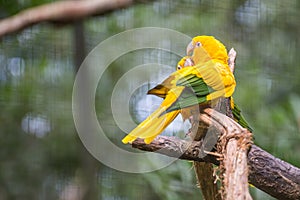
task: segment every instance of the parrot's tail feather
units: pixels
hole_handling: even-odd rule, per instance
[[[158,118],[161,113],[164,112],[164,108],[160,107],[149,116],[141,123],[126,136],[122,141],[124,144],[131,143],[137,138],[141,136],[144,132],[145,131],[149,129],[153,123],[153,120]]]
[[[128,135],[124,138],[123,139],[122,141],[124,144],[131,143],[135,140],[136,140],[137,137],[131,136],[132,135]]]
[[[145,138],[144,141],[146,144],[150,144],[156,137],[157,136],[152,136],[154,137]]]
[[[137,138],[142,138],[147,143],[149,143],[154,140],[154,138],[162,132],[175,118],[180,112],[180,110],[179,109],[172,112],[170,112],[166,113],[166,110],[176,101],[178,97],[181,93],[183,91],[184,87],[176,87],[168,92],[168,94],[165,99],[162,103],[160,107],[149,116],[126,136],[123,140],[124,143],[131,142],[132,142]]]
[[[161,116],[160,117],[161,113],[165,112],[165,107],[161,107],[154,112],[145,120],[129,133],[122,141],[124,143],[132,143],[135,139],[140,138],[144,139],[145,143],[149,144],[150,142],[154,140],[156,136],[160,134],[174,119],[179,113],[181,111],[177,111],[171,112]]]
[[[175,111],[174,111],[161,116],[155,120],[154,120],[155,122],[141,135],[139,137],[144,139],[144,141],[146,144],[150,144],[157,136],[158,135],[173,121],[180,112],[179,110]]]

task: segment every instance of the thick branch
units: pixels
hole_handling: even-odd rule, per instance
[[[275,157],[267,152],[256,146],[253,144],[248,154],[249,178],[250,182],[255,186],[269,194],[274,197],[278,199],[292,200],[293,199],[300,199],[300,169],[290,164]]]
[[[144,151],[154,152],[159,151],[159,153],[172,157],[173,157],[185,160],[190,160],[202,162],[208,162],[212,163],[216,165],[219,165],[219,161],[213,156],[209,154],[203,157],[203,148],[202,141],[190,141],[182,140],[176,137],[158,136],[157,136],[155,140],[150,143],[152,144],[145,144],[143,139],[136,139],[132,144],[132,148],[137,148]]]
[[[271,155],[267,152],[255,145],[252,145],[248,153],[249,178],[249,182],[256,187],[262,190],[272,196],[279,199],[300,199],[300,169]],[[132,145],[133,147],[141,150],[154,152],[160,150],[159,153],[172,157],[177,157],[180,159],[197,161],[202,162],[210,162],[218,166],[219,162],[214,156],[210,155],[203,157],[195,152],[202,149],[202,142],[190,142],[173,137],[159,136],[150,144],[145,144],[142,139],[137,139]]]
[[[300,169],[297,168],[288,163],[276,158],[270,154],[256,146],[252,145],[250,150],[249,150],[247,159],[249,168],[249,182],[258,188],[264,191],[274,197],[280,199],[300,199]],[[158,136],[151,144],[147,145],[139,139],[132,143],[132,147],[147,151],[154,151],[161,150],[158,152],[168,156],[176,157],[183,159],[204,162],[202,161],[209,162],[219,165],[219,161],[214,156],[210,155],[203,157],[203,147],[201,142],[193,141],[187,141],[172,137]],[[216,129],[220,133],[225,130]],[[223,127],[216,124],[216,127],[222,128]],[[207,114],[201,114],[202,116]]]
[[[83,18],[87,16],[103,14],[110,11],[126,7],[132,4],[134,0],[70,0],[66,1],[59,1],[27,9],[11,17],[4,19],[0,21],[0,37],[13,32],[19,31],[29,26],[42,22],[65,22],[74,21]]]
[[[247,130],[243,128],[237,123],[232,119],[212,109],[205,109],[203,114],[200,114],[199,118],[206,124],[214,129],[220,137],[217,146],[218,152],[222,155],[220,166],[221,173],[220,174],[222,178],[224,190],[222,196],[229,200],[232,199],[250,200],[252,199],[249,193],[248,182],[248,175],[247,154],[249,146],[252,142],[252,134]]]

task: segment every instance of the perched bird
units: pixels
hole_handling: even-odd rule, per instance
[[[236,122],[240,124],[242,127],[247,129],[251,132],[253,131],[252,129],[244,118],[241,113],[241,111],[237,104],[235,104],[233,97],[230,97],[230,107],[232,112],[233,118]],[[194,66],[194,63],[191,57],[189,56],[185,56],[178,62],[177,66],[177,70],[179,70],[186,67]],[[195,111],[195,108],[188,108],[186,109],[182,109],[181,112],[182,117],[184,121],[190,117],[194,109]],[[166,92],[163,96],[162,91],[160,91],[160,95],[158,95],[158,91],[154,89],[148,91],[148,94],[152,94],[164,98],[167,93]]]
[[[222,97],[226,97],[230,99],[230,105],[233,117],[240,125],[247,129],[252,130],[242,116],[240,110],[233,100],[232,95],[236,85],[234,77],[228,65],[228,61],[227,50],[223,44],[211,36],[198,36],[193,38],[187,49],[187,56],[183,57],[178,63],[177,67],[177,71],[173,73],[159,85],[148,91],[148,94],[156,95],[165,99],[159,108],[123,139],[124,143],[132,142],[138,137],[144,139],[145,143],[149,143],[169,125],[180,112],[183,120],[192,119],[193,140],[200,140],[204,135],[203,130],[198,128],[201,122],[195,122],[200,108],[210,107],[214,107],[214,101]],[[194,167],[199,186],[201,187],[203,196],[206,200],[215,199],[220,199],[218,188],[213,175],[213,165],[209,163],[194,162]]]
[[[149,143],[167,127],[175,118],[179,114],[181,109],[196,105],[210,105],[216,100],[221,97],[231,97],[234,91],[236,84],[234,77],[227,63],[228,58],[226,49],[224,45],[213,37],[211,36],[196,36],[188,46],[187,51],[188,55],[192,53],[191,58],[194,65],[177,70],[173,73],[159,85],[148,92],[150,94],[155,92],[158,96],[165,98],[157,110],[153,112],[150,116],[141,123],[122,140],[123,143],[132,143],[136,138],[140,138],[144,139],[145,143]]]
[[[218,70],[204,77],[215,76],[210,79],[205,81],[209,85],[211,84],[210,81],[218,80],[217,86],[218,84],[217,90],[222,93],[220,97],[224,97],[231,98],[236,85],[234,77],[228,65],[228,58],[227,51],[224,45],[213,37],[209,36],[198,36],[193,38],[191,42],[187,47],[187,55],[191,55],[191,58],[195,66],[210,59],[217,67],[214,69]],[[193,164],[198,183],[202,191],[203,198],[207,200],[220,199],[220,196],[218,192],[218,187],[215,181],[213,165],[211,163],[199,162],[193,162]],[[197,127],[201,127],[201,122],[199,122],[192,124],[193,133],[192,131],[194,141],[195,140],[200,140],[205,136],[207,131],[204,129],[200,129]],[[221,81],[213,78],[217,76],[222,76]],[[209,107],[214,107],[213,102],[211,102]],[[201,47],[208,46],[205,48]]]
[[[248,129],[251,133],[253,131],[242,115],[240,109],[237,104],[235,104],[233,97],[230,97],[230,106],[234,120],[238,123],[244,128]],[[153,89],[149,90],[147,94],[150,94],[158,96],[162,98],[165,98],[171,86],[170,79],[166,79],[163,83],[160,84],[153,88]],[[188,67],[194,66],[194,63],[191,56],[185,56],[178,62],[177,66],[177,70],[179,70],[183,68]],[[195,105],[184,109],[181,109],[181,113],[183,120],[189,119],[192,114],[200,109]],[[188,53],[190,53],[192,47],[190,43],[187,48]]]
[[[234,102],[232,95],[234,89],[236,84],[231,70],[228,64],[228,59],[227,52],[224,45],[217,41],[213,37],[209,36],[196,36],[187,47],[187,55],[190,55],[194,65],[197,65],[206,61],[212,59],[216,65],[218,65],[217,69],[222,78],[223,83],[225,88],[225,95],[222,97],[227,97],[229,100],[232,113],[232,117],[243,127],[251,131],[253,131],[242,116],[239,108]],[[202,191],[204,199],[209,200],[221,199],[220,195],[218,191],[218,187],[215,181],[213,165],[211,163],[199,162],[194,162],[194,167],[198,183]],[[197,128],[201,126],[201,122],[200,121],[198,125],[193,123],[192,127],[196,127],[192,130],[196,130],[193,137],[195,141],[203,138],[207,131]],[[202,46],[209,46],[206,48],[199,48]],[[203,53],[203,51],[207,51],[207,54]],[[208,55],[210,57],[202,56],[204,55]],[[210,82],[205,82],[208,84]],[[220,88],[221,92],[223,90]]]

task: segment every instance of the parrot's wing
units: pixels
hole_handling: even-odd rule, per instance
[[[228,97],[232,95],[234,91],[235,85],[235,81],[230,69],[220,63],[216,62],[210,60],[201,64],[197,64],[196,66],[190,67],[185,68],[173,73],[174,79],[173,83],[175,82],[176,86],[184,86],[185,88],[181,94],[178,98],[165,112],[168,112],[191,106],[196,104],[200,104],[207,103],[212,100],[222,97]]]
[[[233,74],[228,66],[221,63],[211,60],[204,63],[196,65],[195,67],[197,72],[197,75],[203,78],[204,82],[210,87],[215,90],[215,91],[207,96],[207,100],[212,100],[221,97],[228,97],[232,96],[233,93],[236,85],[235,79]]]
[[[167,94],[170,90],[173,86],[174,88],[174,84],[172,84],[172,82],[175,78],[175,76],[173,74],[171,75],[167,78],[160,84],[151,89],[146,93],[148,94],[155,95],[161,97],[161,98],[165,98]]]
[[[147,94],[150,94],[158,96],[162,98],[166,98],[166,96],[170,90],[171,89],[175,87],[173,86],[176,86],[174,81],[176,77],[175,77],[177,73],[175,72],[172,74],[167,78],[160,84],[159,84],[153,88],[148,91]]]
[[[159,96],[157,97],[165,98],[169,90],[169,88],[168,88],[162,84],[160,84],[156,86],[148,91],[147,94],[154,95]]]
[[[182,78],[177,81],[177,86],[184,86],[184,90],[183,91],[177,99],[166,111],[166,112],[170,112],[176,110],[199,104],[208,103],[207,96],[208,95],[214,92],[215,91],[204,82],[203,78],[195,74],[190,74]]]
[[[177,71],[173,73],[166,79],[160,84],[149,90],[147,94],[150,94],[158,96],[162,98],[166,98],[166,96],[170,90],[179,87],[184,87],[183,92],[178,95],[175,100],[173,104],[169,104],[169,107],[162,114],[183,108],[202,103],[206,102],[206,96],[213,92],[214,90],[206,84],[196,68],[192,67],[188,67]]]
[[[147,94],[155,95],[161,97],[161,98],[165,98],[167,94],[170,90],[171,89],[177,86],[190,86],[188,82],[186,82],[184,81],[190,78],[191,78],[191,74],[193,77],[194,75],[190,73],[193,72],[195,73],[196,70],[191,68],[192,67],[188,67],[174,72],[160,84],[159,84],[153,88],[148,91]],[[195,82],[193,86],[197,86],[197,82]],[[179,79],[179,84],[178,82]]]

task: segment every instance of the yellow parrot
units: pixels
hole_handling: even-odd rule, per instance
[[[252,129],[248,124],[244,118],[241,113],[241,111],[238,106],[234,103],[233,97],[230,97],[230,104],[234,120],[238,123],[243,127],[248,129],[252,133]],[[150,94],[158,96],[162,98],[165,98],[169,89],[171,85],[171,84],[167,82],[167,78],[163,83],[150,90],[149,90],[147,94]],[[190,117],[193,113],[198,111],[199,109],[197,105],[181,109],[181,113],[183,120],[184,121]],[[183,68],[193,66],[194,64],[190,56],[185,56],[178,62],[177,66],[177,70],[179,70]]]
[[[181,109],[200,104],[201,105],[209,104],[221,97],[231,97],[234,91],[236,84],[234,77],[227,63],[228,58],[226,49],[224,45],[213,37],[211,36],[196,36],[188,46],[187,51],[188,55],[192,52],[191,58],[194,64],[193,66],[183,68],[176,71],[160,84],[148,92],[149,94],[156,92],[157,95],[165,98],[159,108],[127,135],[122,141],[124,143],[131,143],[137,138],[142,138],[148,144],[168,126],[175,118],[179,114]]]
[[[242,127],[247,129],[251,132],[253,131],[244,118],[241,113],[241,111],[237,105],[238,104],[235,104],[233,97],[230,97],[230,104],[233,116],[233,119],[242,126]],[[177,70],[179,70],[185,67],[189,67],[194,65],[194,64],[190,56],[185,56],[178,62],[177,66]],[[181,114],[184,121],[190,117],[192,111],[190,111],[188,110],[192,108],[187,108],[189,109],[182,109]],[[165,98],[166,92],[165,95],[159,94],[161,95],[157,95],[157,91],[153,89],[149,91],[148,90],[148,94],[151,94]]]

